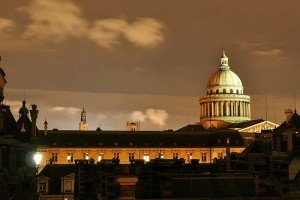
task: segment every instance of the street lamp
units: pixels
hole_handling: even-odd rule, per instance
[[[37,167],[39,165],[42,159],[42,155],[38,152],[34,154],[33,158],[36,165]]]

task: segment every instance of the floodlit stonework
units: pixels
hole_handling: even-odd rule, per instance
[[[216,128],[222,128],[227,126],[232,123],[237,123],[251,120],[250,96],[244,95],[242,82],[238,76],[234,72],[230,70],[230,67],[228,63],[228,59],[223,50],[223,54],[220,59],[220,63],[219,70],[212,75],[209,80],[207,86],[206,91],[206,95],[200,99],[200,122],[203,127],[207,129],[211,127]]]

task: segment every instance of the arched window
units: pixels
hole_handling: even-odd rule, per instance
[[[212,90],[210,90],[210,96],[212,94]]]
[[[223,89],[223,93],[226,94],[226,89]]]
[[[239,94],[239,90],[236,90],[236,93]]]
[[[217,89],[216,92],[216,94],[219,94],[219,89]]]
[[[230,89],[230,94],[233,94],[233,89]]]

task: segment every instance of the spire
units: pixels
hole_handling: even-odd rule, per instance
[[[83,109],[81,113],[81,121],[85,123],[86,123],[86,113],[84,109],[84,106]]]
[[[84,106],[81,113],[81,119],[79,125],[79,130],[88,130],[88,124],[86,120],[86,113],[84,109]]]
[[[220,64],[221,64],[219,68],[222,69],[229,69],[230,68],[228,64],[228,57],[226,55],[224,50],[223,49],[222,55],[220,59]]]
[[[22,102],[22,106],[19,110],[19,117],[23,116],[27,116],[29,112],[29,111],[26,106],[26,104],[25,97]]]

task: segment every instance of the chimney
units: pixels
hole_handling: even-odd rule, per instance
[[[45,118],[44,127],[44,135],[46,136],[47,135],[48,123],[46,119]]]
[[[37,110],[37,106],[38,105],[35,104],[31,105],[32,109],[31,111],[30,109],[30,113],[32,122],[32,128],[31,133],[32,137],[35,137],[36,135],[36,127],[37,119],[39,111]]]
[[[230,161],[230,138],[227,138],[226,141],[226,161],[225,159],[226,165],[226,171],[227,171],[231,170]]]
[[[292,117],[293,115],[293,113],[292,109],[286,109],[285,112],[286,118],[286,122],[287,124]]]

